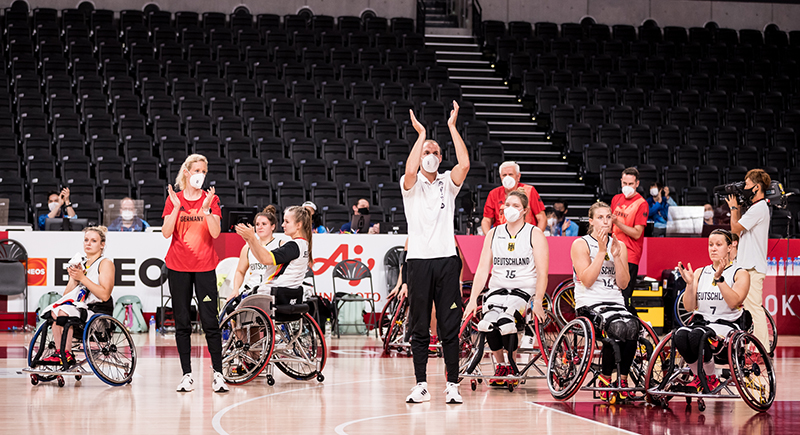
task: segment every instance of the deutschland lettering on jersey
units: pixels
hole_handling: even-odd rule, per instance
[[[493,262],[493,266],[526,266],[530,264],[530,258],[520,258],[494,257]]]
[[[697,295],[698,300],[716,301],[720,301],[724,300],[722,293],[717,291],[711,291],[707,292],[698,292]]]

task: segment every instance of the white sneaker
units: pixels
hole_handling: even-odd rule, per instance
[[[181,392],[190,392],[194,390],[193,383],[193,379],[191,373],[186,373],[183,377],[176,390],[176,391]]]
[[[415,385],[412,389],[411,394],[407,396],[406,403],[420,403],[430,401],[431,397],[427,387],[427,382],[420,382]]]
[[[213,375],[213,379],[212,386],[213,391],[219,393],[228,392],[229,390],[226,384],[225,380],[223,376],[220,372],[215,371]]]
[[[446,395],[446,404],[459,404],[463,403],[463,401],[459,391],[459,384],[447,382],[445,391]]]

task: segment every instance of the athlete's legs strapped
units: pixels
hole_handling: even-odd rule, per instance
[[[607,327],[610,323],[626,321],[633,317],[630,313],[621,309],[617,310],[609,310],[602,313],[598,312],[601,307],[591,310],[587,307],[580,307],[576,313],[580,316],[586,317],[592,321],[598,334]],[[624,376],[628,376],[635,354],[638,343],[636,338],[628,340],[616,340],[620,351],[620,375]],[[602,350],[602,374],[605,376],[610,376],[616,368],[616,361],[613,348],[609,343],[604,343]],[[633,319],[637,321],[636,326],[638,330],[638,320]],[[608,334],[611,339],[615,338]],[[609,304],[610,307],[616,304]],[[613,316],[618,319],[612,319]]]
[[[483,317],[478,326],[479,331],[488,332],[492,330],[499,330],[502,335],[517,334],[517,328],[516,321],[524,311],[527,306],[528,301],[514,294],[491,294],[483,303]]]
[[[681,327],[674,333],[673,340],[676,349],[688,364],[692,364],[696,363],[699,357],[699,346],[703,340],[703,336],[709,329],[702,327]],[[704,348],[703,352],[704,356],[704,362],[709,362],[713,356],[711,347],[707,340],[703,344]]]
[[[769,345],[766,316],[763,310],[763,282],[765,278],[765,274],[755,271],[755,269],[747,269],[750,276],[750,288],[746,298],[743,304],[746,310],[750,312],[753,322],[754,334],[768,349]]]
[[[436,313],[447,373],[448,382],[458,382],[458,334],[463,310],[459,280],[461,265],[458,255],[453,257],[429,259],[411,259],[407,260],[408,272],[410,319],[412,331],[411,345],[417,382],[427,382],[426,369],[430,339],[429,329],[432,304],[436,303]]]

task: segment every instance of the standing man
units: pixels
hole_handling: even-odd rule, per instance
[[[630,280],[626,288],[622,290],[625,306],[632,314],[637,315],[636,311],[632,304],[632,297],[633,289],[637,279],[639,262],[643,251],[644,233],[648,218],[649,208],[647,201],[635,191],[639,185],[639,174],[637,168],[629,167],[624,170],[621,177],[622,193],[614,196],[611,202],[613,230],[614,236],[626,245],[628,253],[628,265]]]
[[[736,265],[748,271],[750,275],[750,288],[743,306],[752,314],[754,329],[754,335],[768,348],[768,334],[765,314],[762,307],[763,301],[762,297],[763,283],[767,269],[766,257],[768,248],[768,240],[770,224],[770,211],[765,197],[765,193],[771,183],[771,177],[761,169],[753,169],[746,174],[744,187],[745,201],[752,204],[743,215],[736,196],[732,194],[725,200],[730,207],[731,231],[740,237],[736,261]]]
[[[426,140],[426,130],[410,110],[411,121],[419,136],[410,153],[400,182],[408,228],[408,247],[407,258],[410,317],[412,332],[411,344],[415,374],[417,383],[406,400],[409,404],[430,401],[426,375],[430,337],[429,328],[432,304],[435,306],[446,369],[447,383],[445,391],[446,403],[462,403],[458,382],[458,335],[463,307],[459,278],[462,264],[456,250],[454,235],[454,221],[455,199],[470,169],[469,154],[456,126],[459,105],[454,101],[448,124],[456,152],[458,164],[451,170],[439,175],[437,171],[442,158],[441,148],[435,140]]]
[[[484,209],[484,217],[481,223],[483,234],[487,234],[492,227],[507,223],[501,208],[505,203],[508,193],[519,188],[523,188],[528,197],[531,211],[526,215],[526,222],[539,227],[543,231],[545,230],[547,221],[544,204],[535,188],[532,186],[520,183],[521,174],[519,165],[512,161],[506,161],[501,164],[499,169],[502,185],[492,190],[487,197]]]

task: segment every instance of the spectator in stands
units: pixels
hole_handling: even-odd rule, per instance
[[[768,343],[768,336],[766,319],[762,307],[763,301],[762,297],[763,283],[767,269],[767,256],[770,221],[770,211],[765,197],[765,193],[772,181],[770,176],[762,169],[752,169],[745,176],[744,194],[746,202],[751,204],[743,215],[736,195],[730,195],[725,199],[731,210],[731,232],[739,235],[740,239],[738,250],[741,254],[737,258],[737,266],[747,270],[751,277],[749,290],[743,306],[752,314],[754,329],[754,335],[763,343]]]
[[[577,224],[567,219],[562,211],[557,210],[553,207],[546,207],[545,212],[547,219],[547,224],[545,232],[544,232],[546,236],[566,236],[573,237],[578,235],[579,228]]]
[[[74,210],[69,199],[70,192],[69,188],[63,188],[60,192],[56,191],[49,192],[48,197],[48,203],[49,213],[41,214],[38,218],[39,230],[45,230],[46,218],[56,218],[60,217],[64,218],[77,219],[77,215]]]
[[[704,225],[717,225],[716,219],[714,215],[714,210],[711,204],[708,203],[704,205],[704,214],[703,221]],[[651,213],[652,215],[652,210]]]
[[[369,215],[369,200],[362,198],[357,201],[357,203],[352,206],[354,216]],[[358,233],[358,229],[352,229],[351,222],[348,222],[340,227],[340,233],[347,234],[353,234]],[[368,234],[373,234],[377,232],[377,230],[372,228],[377,228],[377,224],[373,223],[368,230]]]
[[[554,202],[553,208],[556,212],[557,222],[561,227],[560,233],[557,235],[570,236],[568,237],[578,236],[579,230],[578,224],[572,221],[567,218],[568,212],[568,202],[563,199],[559,199]]]
[[[306,201],[301,205],[305,208],[310,212],[312,219],[312,227],[313,233],[327,233],[329,232],[326,227],[322,223],[321,216],[317,212],[317,208],[316,204],[310,201]]]
[[[637,279],[639,262],[643,251],[644,233],[648,218],[649,208],[646,200],[635,191],[639,186],[639,173],[636,168],[630,167],[623,170],[621,180],[622,192],[613,198],[611,204],[613,224],[613,233],[616,238],[624,243],[628,252],[628,262],[630,281],[622,292],[626,308],[633,314],[637,316],[635,309],[632,305],[632,292]]]
[[[544,211],[545,207],[536,189],[532,186],[520,183],[520,168],[518,164],[512,161],[506,161],[501,164],[499,169],[502,185],[489,192],[484,208],[484,216],[481,223],[481,227],[483,234],[487,234],[492,227],[506,223],[502,210],[508,193],[519,188],[523,188],[528,196],[531,210],[526,217],[526,222],[538,226],[543,232],[546,228],[546,215]]]
[[[128,197],[125,197],[120,202],[120,215],[109,225],[108,230],[110,231],[133,232],[143,231],[151,226],[148,223],[137,216],[137,212],[134,200]]]
[[[660,183],[654,182],[649,189],[650,197],[647,198],[647,202],[649,207],[649,218],[654,224],[653,237],[663,237],[666,235],[666,231],[668,218],[668,210],[670,206],[666,197],[661,194],[669,188],[664,187],[663,189]]]
[[[725,202],[722,202],[714,211],[714,218],[717,225],[730,225],[730,218],[731,214],[729,205]]]
[[[667,202],[668,206],[677,206],[677,204],[675,200],[670,196],[671,191],[669,186],[664,186],[663,189],[663,195]]]

